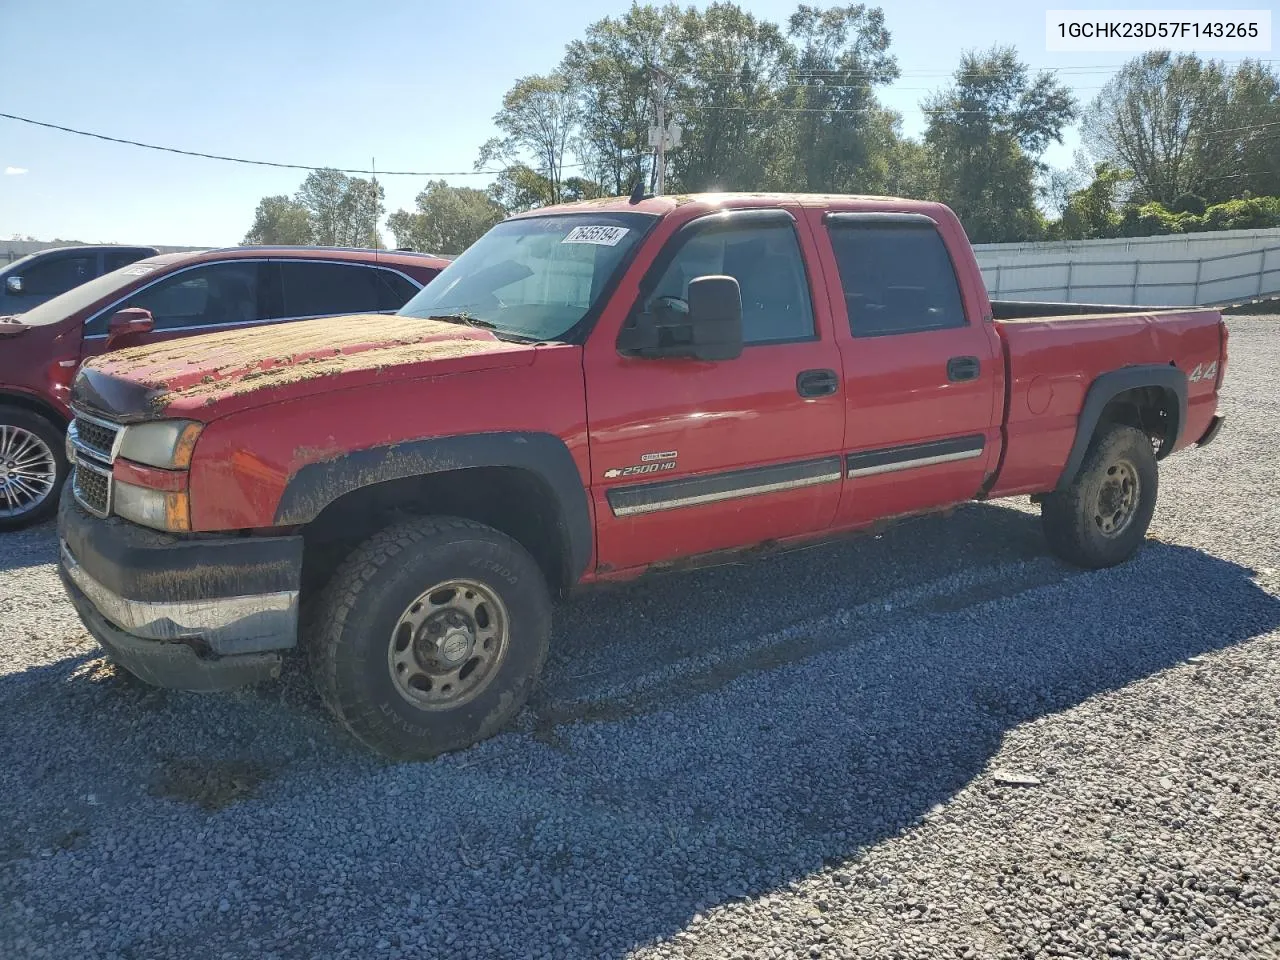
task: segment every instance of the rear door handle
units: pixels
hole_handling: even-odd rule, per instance
[[[828,369],[805,370],[797,375],[796,386],[798,394],[802,397],[819,397],[833,394],[838,391],[839,381],[837,373],[833,370]]]
[[[949,359],[947,365],[948,380],[954,382],[976,379],[980,372],[980,362],[977,356],[960,356]]]

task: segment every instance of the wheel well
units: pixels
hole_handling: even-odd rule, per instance
[[[59,411],[51,405],[28,395],[5,392],[0,392],[0,406],[11,406],[30,411],[47,419],[61,430],[66,430],[68,419]]]
[[[334,500],[303,528],[304,544],[302,588],[305,595],[322,586],[337,566],[356,545],[380,529],[408,516],[435,515],[455,516],[488,525],[512,537],[530,553],[541,568],[553,593],[560,593],[571,584],[568,546],[559,505],[550,486],[534,472],[517,467],[470,467],[469,468],[385,481],[359,488]]]
[[[1144,432],[1151,438],[1158,458],[1168,456],[1177,433],[1179,410],[1177,397],[1168,389],[1157,386],[1144,386],[1123,391],[1112,398],[1106,405],[1098,422],[1098,428],[1108,423],[1118,423],[1134,427]]]

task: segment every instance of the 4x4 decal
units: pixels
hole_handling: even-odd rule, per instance
[[[1204,380],[1213,380],[1216,376],[1219,362],[1215,361],[1208,364],[1197,364],[1188,377],[1189,383],[1194,383]]]

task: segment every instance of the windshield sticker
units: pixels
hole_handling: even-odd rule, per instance
[[[141,276],[153,271],[156,268],[152,266],[137,266],[125,270],[125,275],[130,276]]]
[[[614,246],[628,233],[630,228],[607,225],[584,225],[574,227],[561,242],[566,243],[584,243],[598,245]]]

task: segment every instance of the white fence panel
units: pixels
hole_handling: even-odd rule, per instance
[[[975,253],[992,299],[1084,302],[1162,306],[1223,305],[1280,297],[1280,229],[1190,234],[1177,236],[1049,243],[974,245]]]

